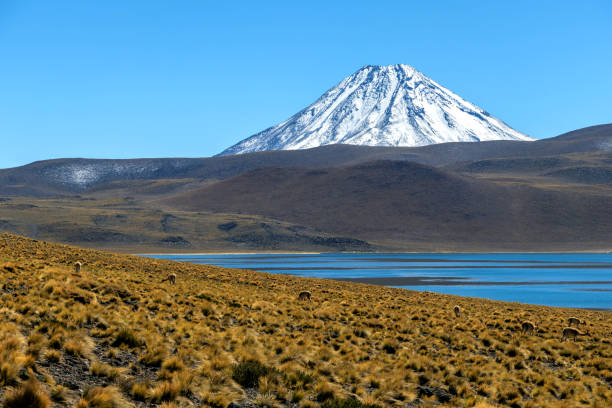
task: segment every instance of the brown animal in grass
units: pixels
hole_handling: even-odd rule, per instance
[[[74,268],[76,274],[80,273],[82,265],[82,263],[78,261],[76,263],[75,261]]]
[[[565,327],[562,332],[562,338],[561,340],[563,341],[568,338],[573,337],[573,340],[576,341],[576,337],[579,336],[585,336],[589,335],[588,331],[583,332],[575,328],[571,327]]]
[[[576,317],[570,317],[568,320],[568,326],[570,327],[573,325],[577,325],[575,326],[582,325],[586,325],[586,321],[580,319]]]
[[[161,282],[169,281],[170,284],[175,285],[176,283],[176,278],[177,278],[176,274],[172,273],[171,273],[164,279]]]
[[[531,332],[529,333],[534,333],[537,328],[537,327],[533,322],[527,321],[525,321],[521,323],[522,333],[526,333]]]
[[[461,308],[457,305],[455,305],[453,309],[454,313],[457,318],[461,316]]]
[[[298,300],[311,300],[311,292],[307,291],[301,291],[298,296]]]

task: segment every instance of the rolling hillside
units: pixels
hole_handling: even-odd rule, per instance
[[[303,278],[142,258],[82,249],[0,234],[0,360],[0,404],[6,408],[33,406],[39,407],[120,408],[153,406],[184,407],[250,408],[254,407],[357,408],[437,406],[494,407],[603,407],[612,404],[612,353],[610,312],[566,309],[485,300],[318,279]],[[561,334],[571,315],[584,320],[589,335],[562,341]],[[521,334],[521,321],[538,322],[535,331]],[[312,301],[298,301],[299,292],[310,291]],[[175,285],[161,281],[173,272],[177,277]],[[455,304],[461,309],[459,318],[452,313]],[[78,273],[73,266],[76,260],[83,264]]]

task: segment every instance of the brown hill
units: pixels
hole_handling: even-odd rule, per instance
[[[612,196],[606,194],[545,189],[513,184],[499,184],[449,173],[427,166],[409,162],[379,161],[357,165],[313,170],[280,168],[263,168],[184,194],[162,201],[167,205],[189,211],[207,210],[261,215],[383,244],[422,249],[489,249],[598,248],[610,246],[612,239]]]

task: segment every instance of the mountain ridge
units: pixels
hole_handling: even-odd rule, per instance
[[[433,166],[448,165],[463,162],[496,158],[536,157],[587,152],[605,153],[612,152],[612,124],[593,126],[565,133],[555,137],[530,142],[520,141],[490,141],[475,143],[453,142],[417,147],[359,146],[353,145],[328,145],[310,149],[278,151],[263,151],[239,155],[219,156],[207,158],[166,158],[114,159],[57,159],[38,161],[22,166],[0,170],[0,195],[11,196],[50,196],[81,193],[92,188],[98,189],[109,183],[120,181],[171,179],[222,180],[262,166],[294,166],[308,168],[326,167],[384,159],[412,161]]]

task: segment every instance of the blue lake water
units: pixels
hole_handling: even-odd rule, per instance
[[[297,254],[217,255],[152,255],[156,258],[235,268],[243,268],[268,272],[320,278],[355,280],[366,283],[375,283],[410,289],[498,300],[564,307],[592,308],[612,310],[612,254],[480,254],[396,253],[390,254]]]

